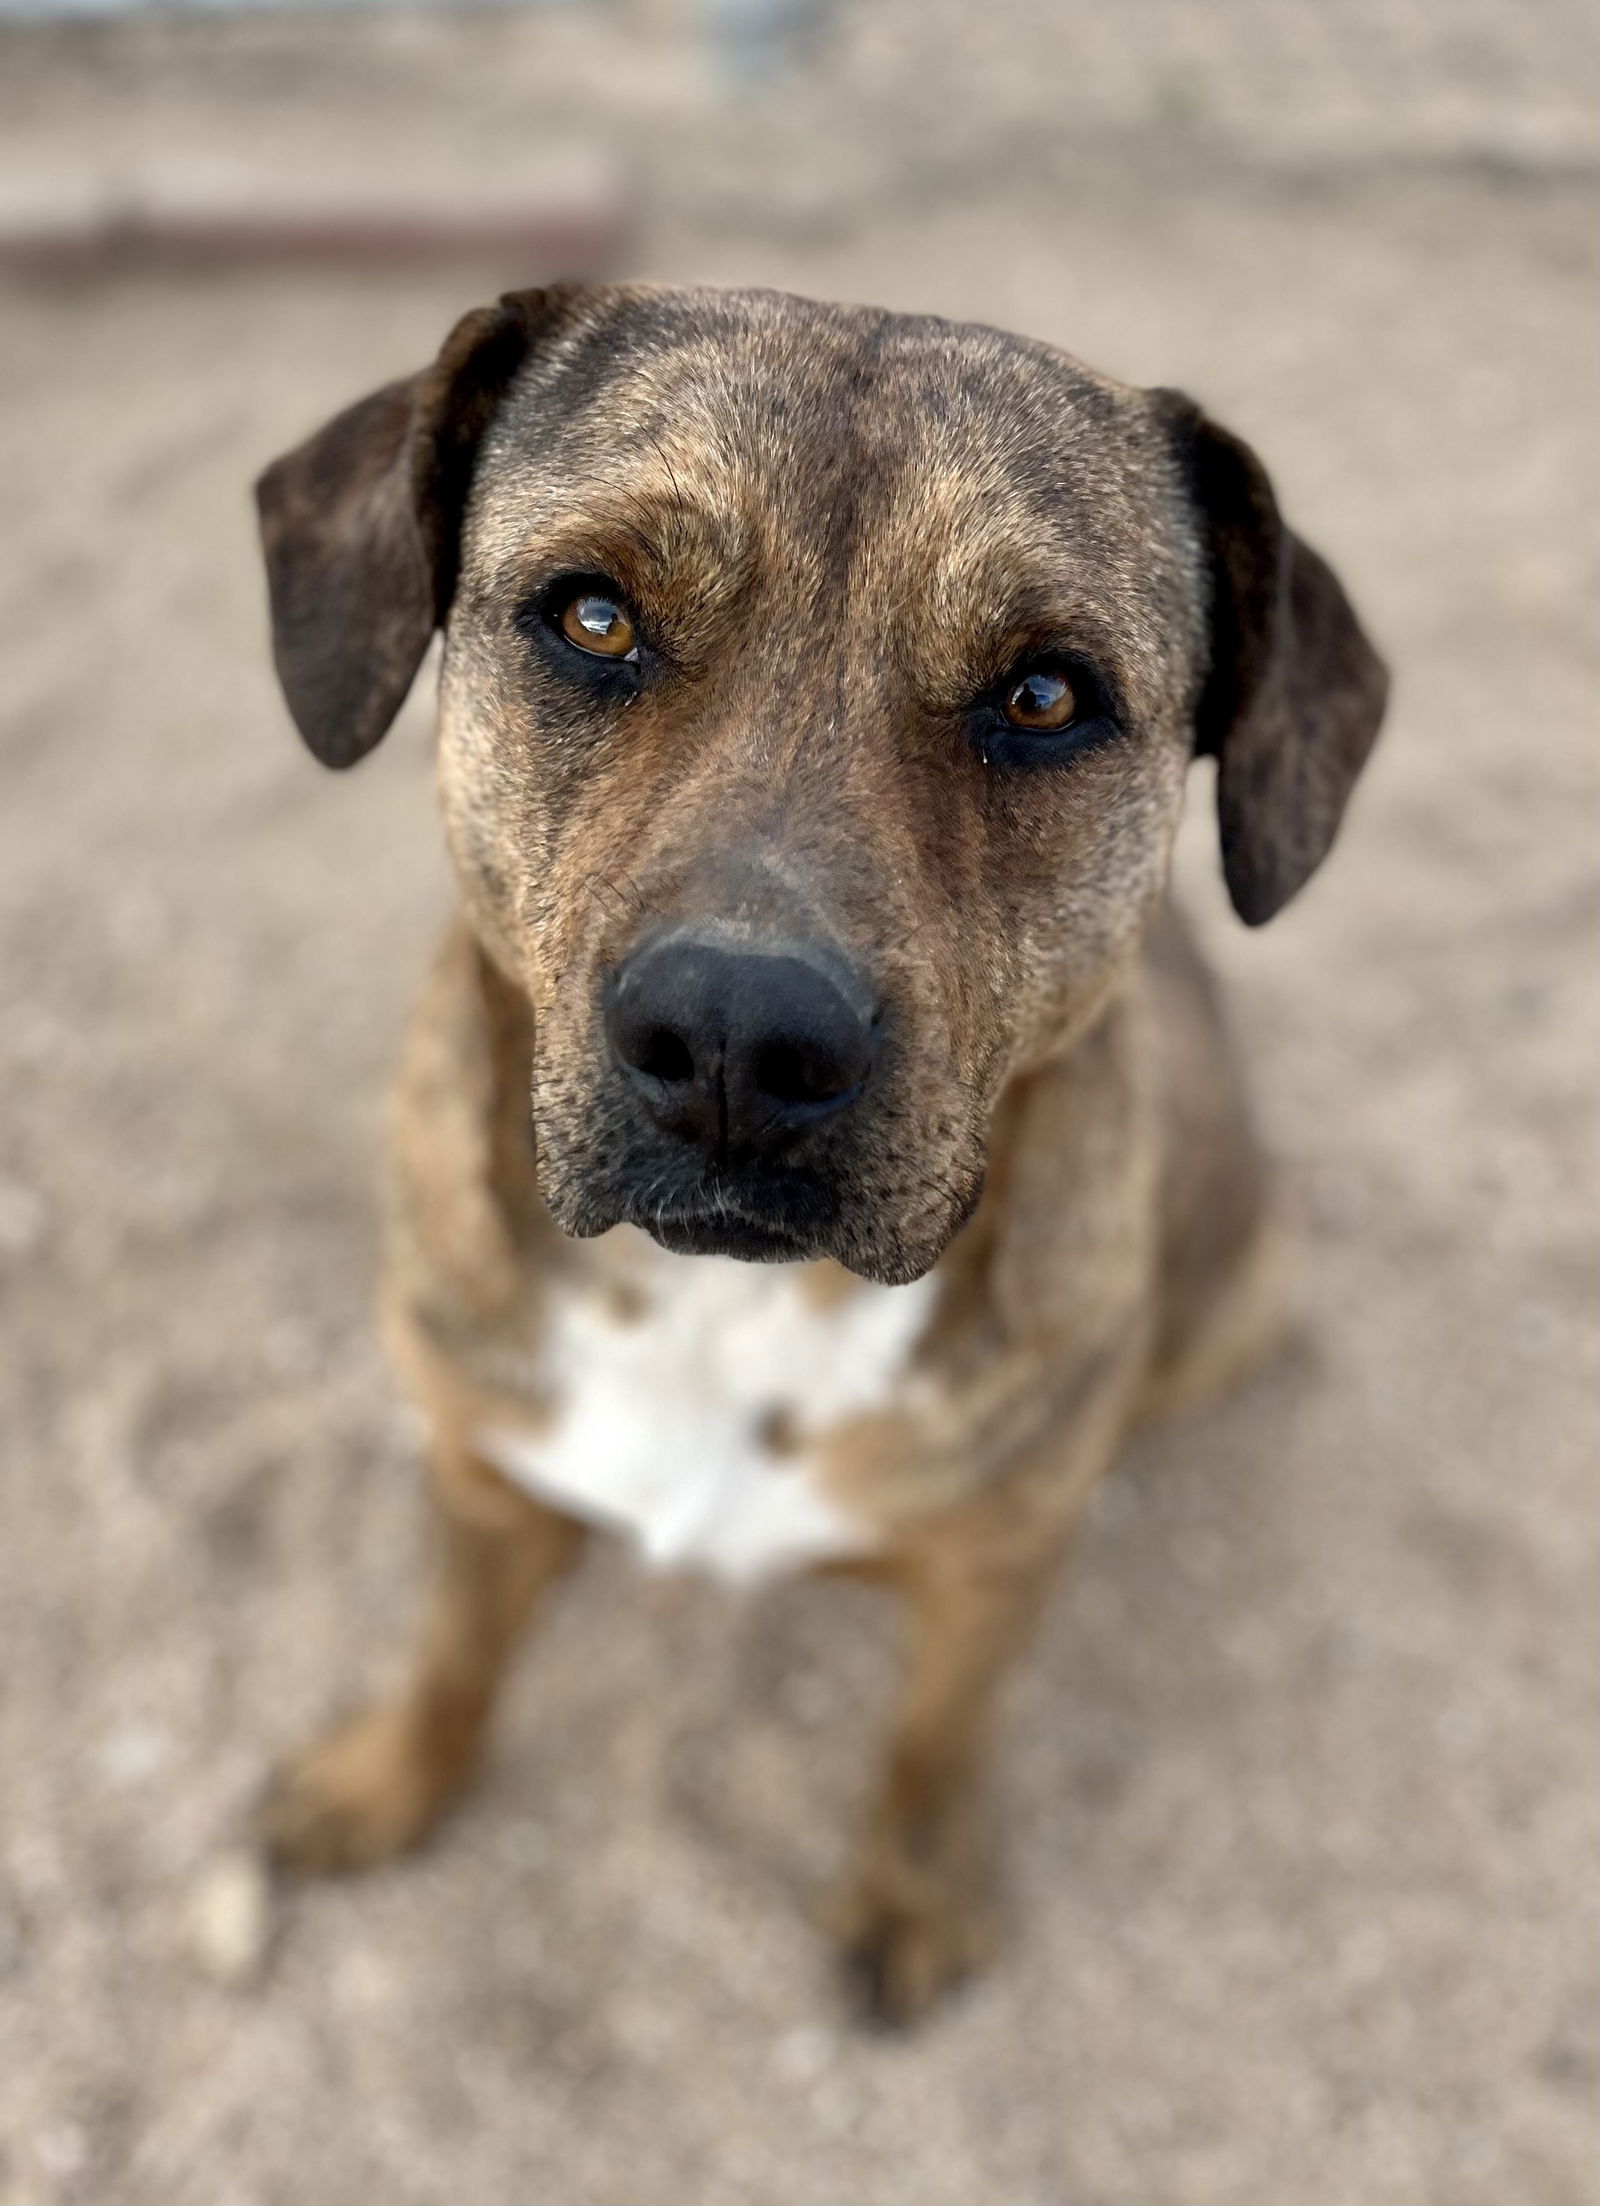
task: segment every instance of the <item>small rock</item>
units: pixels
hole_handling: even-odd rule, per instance
[[[190,1951],[197,1965],[215,1981],[232,1986],[248,1985],[259,1976],[267,1955],[272,1927],[270,1883],[264,1865],[254,1853],[241,1851],[223,1856],[212,1864],[195,1888],[190,1904],[188,1926]]]
[[[158,1727],[138,1722],[127,1722],[116,1727],[101,1743],[95,1753],[96,1766],[103,1779],[118,1789],[141,1783],[157,1773],[169,1757],[171,1741]]]
[[[43,2129],[37,2140],[36,2150],[39,2161],[49,2174],[56,2177],[71,2177],[80,2173],[86,2165],[89,2155],[89,2141],[81,2126],[73,2122],[64,2122]]]
[[[778,2040],[774,2049],[774,2064],[783,2078],[799,2083],[811,2083],[824,2074],[834,2061],[838,2048],[834,2033],[822,2028],[801,2026],[790,2030]]]

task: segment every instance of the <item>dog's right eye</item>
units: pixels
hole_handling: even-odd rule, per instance
[[[1006,694],[999,709],[1010,726],[1038,733],[1053,733],[1065,728],[1079,715],[1076,694],[1064,675],[1057,669],[1041,668],[1026,673]]]
[[[638,663],[639,651],[634,624],[620,599],[601,584],[586,581],[570,591],[559,593],[546,603],[546,618],[567,643],[588,655],[615,661]]]

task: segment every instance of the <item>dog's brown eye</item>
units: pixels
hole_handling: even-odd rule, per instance
[[[598,593],[582,592],[569,601],[559,614],[558,624],[565,639],[584,652],[610,658],[624,658],[635,649],[636,639],[632,622],[622,607],[611,598]]]
[[[1036,670],[1027,674],[1014,684],[1005,697],[1002,708],[1004,718],[1013,726],[1028,730],[1050,732],[1065,728],[1076,716],[1079,705],[1071,684],[1058,671]]]

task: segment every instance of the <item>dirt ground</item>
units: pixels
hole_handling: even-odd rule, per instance
[[[242,1987],[197,1968],[188,1925],[195,1883],[242,1832],[271,1758],[387,1672],[410,1615],[419,1518],[414,1440],[369,1319],[377,1114],[400,1018],[447,898],[428,779],[426,703],[355,777],[324,777],[296,745],[270,681],[244,485],[264,459],[349,396],[422,360],[457,309],[527,270],[114,277],[1,292],[0,1423],[0,2200],[223,2206],[840,2206],[1567,2206],[1595,2192],[1594,1159],[1591,155],[1580,10],[1551,5],[863,6],[777,83],[720,89],[669,5],[507,15],[0,33],[0,169],[110,172],[159,154],[448,177],[588,148],[629,165],[641,210],[626,267],[921,306],[1029,329],[1134,380],[1185,383],[1260,445],[1294,517],[1343,570],[1397,668],[1395,715],[1333,864],[1281,922],[1250,937],[1225,915],[1199,772],[1179,870],[1231,989],[1271,1136],[1299,1173],[1308,1225],[1293,1346],[1225,1405],[1145,1440],[1107,1486],[1007,1712],[999,1785],[1013,1931],[1000,1967],[916,2039],[852,2036],[810,1916],[840,1855],[893,1671],[890,1621],[866,1594],[799,1584],[749,1604],[601,1557],[572,1588],[522,1672],[481,1792],[413,1865],[279,1903],[266,1968]]]

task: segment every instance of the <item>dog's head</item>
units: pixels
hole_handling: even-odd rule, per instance
[[[632,1219],[673,1249],[779,1259],[828,1253],[868,1278],[906,1281],[933,1264],[977,1200],[992,1107],[1008,1079],[1060,1052],[1103,1003],[1161,898],[1189,759],[1216,754],[1224,868],[1236,908],[1253,925],[1270,917],[1321,862],[1380,722],[1386,679],[1334,576],[1284,525],[1256,458],[1177,393],[1119,387],[1048,347],[977,328],[751,293],[561,288],[512,295],[458,324],[432,368],[365,399],[270,469],[259,484],[279,673],[305,741],[330,766],[361,758],[395,716],[435,627],[445,628],[439,758],[450,839],[475,928],[535,1010],[533,1120],[543,1190],[560,1225],[583,1235]]]

